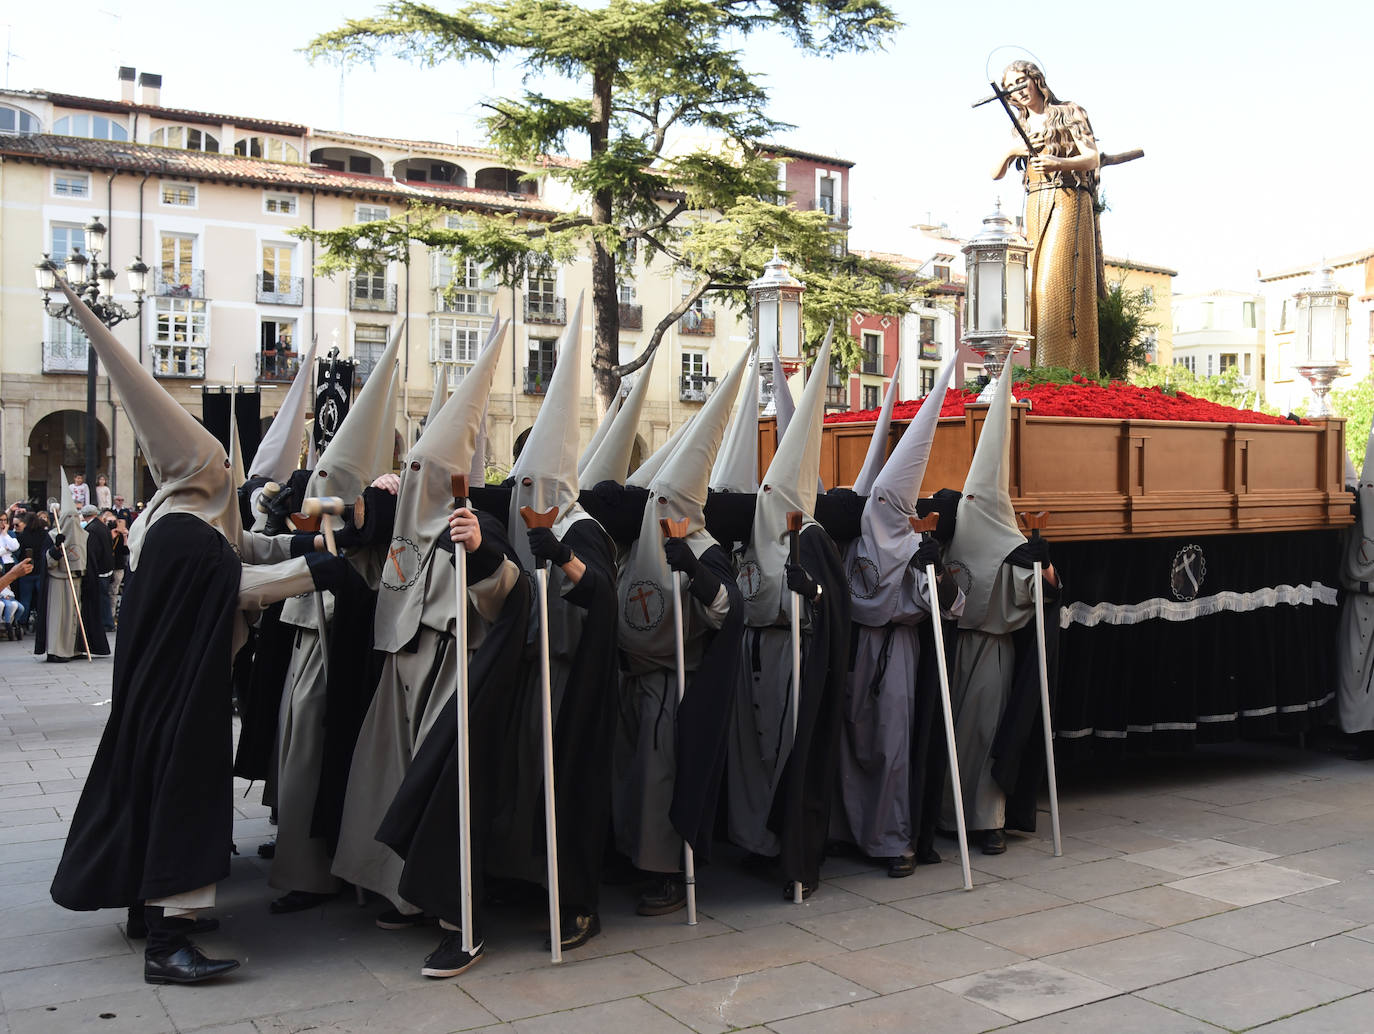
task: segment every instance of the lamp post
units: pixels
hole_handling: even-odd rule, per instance
[[[963,247],[967,276],[967,308],[963,343],[983,356],[983,366],[989,381],[977,401],[991,402],[998,378],[1012,353],[1031,341],[1028,255],[1032,249],[1029,242],[1016,230],[1012,221],[1001,209],[999,201],[994,212],[983,220],[983,229]]]
[[[803,332],[801,298],[806,286],[790,273],[789,264],[780,257],[775,246],[773,258],[765,264],[764,273],[746,287],[750,302],[751,325],[761,369],[763,361],[776,355],[785,373],[790,376],[801,364]]]
[[[130,288],[135,297],[135,308],[131,310],[116,302],[113,297],[116,274],[108,264],[101,266],[100,255],[104,250],[108,232],[97,216],[84,229],[89,258],[75,247],[67,258],[64,271],[45,253],[42,261],[35,266],[36,284],[42,294],[45,313],[80,329],[80,322],[72,306],[65,302],[54,302],[50,297],[58,288],[59,279],[65,271],[66,283],[89,307],[103,325],[110,327],[140,314],[148,287],[149,268],[137,256],[127,270]],[[96,479],[97,454],[96,386],[98,365],[96,352],[87,346],[87,403],[85,443],[85,472],[88,483],[93,485]]]
[[[1351,292],[1343,289],[1335,283],[1331,266],[1323,266],[1318,281],[1312,286],[1299,291],[1295,295],[1297,314],[1296,343],[1299,360],[1297,371],[1310,383],[1316,402],[1309,415],[1316,417],[1330,417],[1332,413],[1327,398],[1333,380],[1348,371],[1349,337],[1348,311]]]

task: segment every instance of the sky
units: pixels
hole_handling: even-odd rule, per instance
[[[1180,271],[1174,290],[1252,289],[1257,275],[1374,245],[1374,136],[1369,129],[1367,55],[1374,36],[1374,3],[1333,0],[1310,8],[1273,0],[1046,6],[1002,1],[919,3],[897,0],[893,5],[905,24],[884,49],[830,59],[803,56],[779,36],[757,36],[745,45],[745,63],[770,90],[772,116],[797,127],[779,138],[791,146],[853,160],[851,247],[900,252],[913,246],[912,223],[943,222],[959,237],[974,234],[999,198],[1013,210],[1022,204],[1019,183],[990,180],[991,167],[1010,142],[1010,127],[997,104],[972,109],[1015,49],[1037,56],[1055,93],[1086,107],[1104,152],[1143,148],[1144,159],[1103,171],[1105,253]],[[117,65],[163,74],[163,104],[387,136],[480,144],[482,103],[520,89],[522,72],[515,63],[448,65],[425,69],[388,57],[371,66],[312,65],[299,51],[314,35],[378,9],[368,0],[165,5],[106,0],[72,0],[61,5],[62,31],[54,29],[48,5],[12,3],[1,17],[8,86],[115,98]]]

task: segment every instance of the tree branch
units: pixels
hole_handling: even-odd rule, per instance
[[[658,323],[641,353],[628,363],[613,367],[613,373],[620,378],[635,372],[643,367],[653,355],[661,343],[666,331],[678,321],[691,307],[696,301],[705,295],[712,285],[709,275],[695,286],[681,301],[678,306],[672,310]]]

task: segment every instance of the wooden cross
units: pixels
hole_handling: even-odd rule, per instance
[[[637,591],[637,595],[632,595],[628,597],[628,602],[640,602],[643,610],[645,624],[649,623],[650,617],[647,605],[647,599],[652,598],[652,594],[647,591],[643,586],[639,586]]]
[[[395,569],[398,580],[404,583],[406,578],[398,560],[399,555],[402,555],[405,551],[405,546],[398,546],[388,551],[388,557],[392,562]]]

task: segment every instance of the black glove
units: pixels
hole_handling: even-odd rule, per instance
[[[533,558],[540,564],[548,562],[561,566],[569,562],[573,556],[572,548],[561,542],[550,528],[536,527],[528,529],[528,540]]]
[[[819,586],[807,573],[803,567],[799,564],[788,563],[785,568],[786,574],[786,583],[789,590],[798,594],[810,601],[814,601],[819,593]]]
[[[60,547],[65,543],[66,537],[61,533],[59,533],[54,536],[53,541],[55,546]]]
[[[1033,538],[1017,547],[1007,556],[1006,561],[1014,566],[1025,568],[1032,568],[1035,562],[1040,562],[1042,568],[1049,566],[1049,542],[1043,538]]]
[[[290,535],[290,556],[294,558],[304,555],[309,555],[315,551],[315,540],[318,533],[310,532],[303,532]]]
[[[325,552],[312,552],[305,555],[308,568],[317,591],[328,591],[339,593],[354,579],[358,577],[351,564],[344,558]]]
[[[683,538],[667,538],[664,543],[664,550],[667,562],[671,570],[685,574],[689,580],[696,577],[700,565],[693,551]]]
[[[264,524],[264,533],[268,535],[278,535],[287,531],[287,519],[292,510],[293,493],[285,488],[269,499],[259,500],[266,503],[266,518]]]
[[[913,557],[912,563],[923,572],[931,565],[935,566],[937,576],[943,573],[943,565],[939,545],[932,537],[926,536],[922,540]]]

